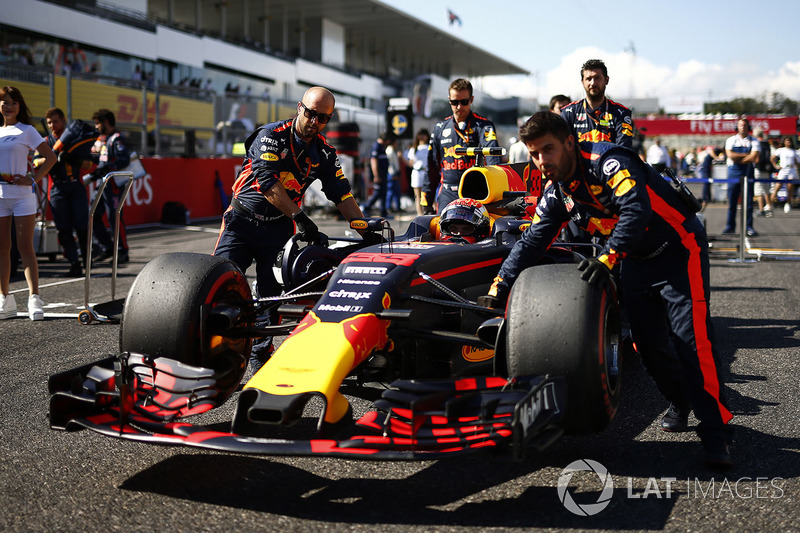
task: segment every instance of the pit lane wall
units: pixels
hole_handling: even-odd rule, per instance
[[[234,180],[241,167],[242,158],[142,158],[141,161],[147,173],[144,177],[137,179],[132,186],[124,210],[125,223],[130,226],[156,223],[160,221],[164,204],[168,202],[180,202],[189,210],[191,219],[195,220],[220,216],[228,205]]]

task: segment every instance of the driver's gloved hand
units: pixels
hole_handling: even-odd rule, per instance
[[[602,262],[597,258],[586,258],[578,266],[578,270],[582,272],[581,279],[588,282],[591,285],[600,288],[604,287],[607,284],[613,284],[611,270]]]
[[[301,210],[293,215],[292,219],[296,225],[299,234],[301,239],[309,243],[317,241],[319,237],[319,230],[316,224]]]

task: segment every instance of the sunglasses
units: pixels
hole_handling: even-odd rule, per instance
[[[304,116],[310,120],[316,119],[318,123],[323,124],[327,124],[332,118],[333,114],[324,114],[308,108],[300,101],[299,104],[303,110]]]
[[[449,100],[449,104],[454,107],[458,106],[459,104],[462,106],[468,106],[470,103],[471,98],[463,98],[465,99],[453,100]]]

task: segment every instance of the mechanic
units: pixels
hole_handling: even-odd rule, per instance
[[[434,214],[434,202],[438,204],[439,213],[452,201],[458,198],[458,188],[462,173],[476,164],[476,157],[455,155],[454,150],[458,147],[499,147],[494,124],[487,119],[472,112],[471,107],[474,98],[472,85],[468,80],[460,78],[453,81],[449,87],[449,103],[454,113],[435,125],[431,138],[428,154],[428,173],[424,180],[420,202],[426,214]],[[501,157],[491,156],[485,159],[486,165],[496,165],[502,162]]]
[[[439,230],[442,240],[457,242],[474,243],[487,237],[491,230],[491,224],[488,212],[481,202],[470,198],[461,198],[453,201],[444,208],[438,222]]]
[[[594,142],[603,141],[615,143],[632,149],[633,141],[633,122],[630,110],[624,106],[605,97],[605,91],[609,78],[606,66],[602,60],[596,59],[590,59],[584,63],[581,69],[581,80],[586,94],[585,98],[571,103],[560,108],[560,114],[574,129],[578,137],[578,141],[590,141]]]
[[[51,169],[48,195],[53,218],[57,231],[58,242],[62,246],[64,255],[70,264],[70,268],[65,277],[79,277],[83,275],[79,252],[84,255],[88,253],[87,240],[88,215],[89,211],[85,186],[80,178],[80,172],[83,161],[75,158],[66,151],[59,151],[58,161]],[[47,125],[51,132],[46,138],[48,145],[54,147],[66,129],[66,117],[60,108],[54,107],[47,110],[45,115]],[[77,235],[80,248],[78,250],[73,232]]]
[[[84,184],[88,184],[102,178],[110,172],[122,170],[129,166],[131,154],[126,140],[115,127],[115,114],[107,109],[100,109],[93,114],[92,118],[100,135],[93,149],[92,161],[98,165],[94,170],[83,177]],[[124,189],[124,184],[113,178],[105,187],[93,218],[93,242],[98,248],[93,253],[92,260],[101,261],[112,258],[114,242],[103,220],[105,213],[112,232],[116,232],[116,218],[115,213],[120,203]],[[119,251],[117,260],[119,264],[128,263],[129,253],[125,225],[120,212],[118,240],[117,244]],[[91,202],[95,201],[97,190],[94,191]]]
[[[621,262],[620,281],[633,339],[645,365],[661,391],[674,405],[687,412],[690,404],[700,422],[697,431],[705,448],[707,464],[712,467],[730,467],[732,463],[729,446],[733,431],[728,424],[732,417],[723,396],[724,387],[719,376],[719,359],[712,340],[713,334],[709,308],[709,264],[707,239],[703,226],[672,186],[632,151],[610,143],[576,142],[568,124],[558,115],[546,111],[534,114],[520,129],[520,137],[526,144],[536,166],[551,181],[537,207],[533,221],[504,262],[487,296],[481,297],[483,305],[496,306],[503,304],[514,281],[525,268],[534,265],[557,236],[562,226],[571,220],[594,235],[606,237],[605,246],[598,257],[584,259],[578,267],[584,279],[594,286],[612,282],[611,268]],[[678,360],[681,364],[676,369],[670,362]]]
[[[349,183],[340,165],[336,151],[321,134],[333,115],[335,104],[334,94],[322,87],[313,87],[307,90],[298,104],[296,117],[264,125],[252,132],[245,142],[246,153],[241,170],[234,183],[230,207],[225,211],[214,255],[232,260],[245,273],[254,260],[256,264],[257,290],[260,297],[275,296],[281,294],[281,287],[271,270],[280,251],[296,230],[304,241],[316,242],[319,235],[318,227],[301,208],[304,194],[313,181],[319,179],[325,196],[333,202],[347,220],[364,217],[352,195]],[[251,365],[256,371],[269,358],[273,350],[272,337],[264,337],[254,343],[251,356]],[[265,320],[256,325],[268,325],[271,321]]]

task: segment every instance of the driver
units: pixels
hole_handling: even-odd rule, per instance
[[[449,203],[443,210],[438,223],[440,235],[446,241],[474,243],[485,238],[489,235],[491,227],[489,215],[485,207],[476,200],[468,198],[460,198]]]
[[[304,193],[314,180],[321,180],[323,192],[348,221],[364,217],[352,195],[349,183],[342,170],[335,149],[327,143],[321,133],[333,115],[335,99],[330,91],[322,87],[312,87],[306,91],[297,107],[297,114],[294,118],[265,125],[252,132],[245,143],[247,151],[241,170],[234,183],[231,204],[224,214],[214,254],[231,260],[244,272],[256,261],[257,291],[260,297],[275,296],[281,294],[281,287],[271,270],[280,251],[296,231],[308,242],[317,240],[319,233],[317,226],[301,209]],[[272,337],[264,337],[253,343],[251,365],[256,371],[269,358],[273,350]],[[270,320],[261,320],[256,326],[267,326]]]

